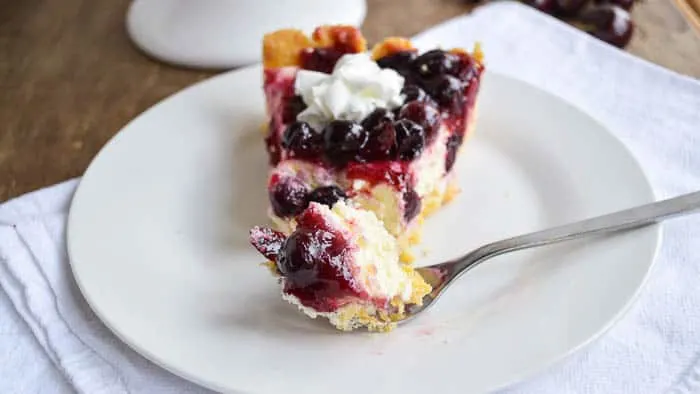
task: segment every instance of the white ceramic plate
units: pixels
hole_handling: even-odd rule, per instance
[[[659,240],[658,226],[611,238],[566,244],[501,256],[467,274],[425,316],[388,334],[337,333],[323,323],[308,319],[280,299],[275,281],[259,263],[263,260],[247,243],[249,227],[266,223],[266,159],[260,129],[265,119],[259,67],[221,75],[182,91],[136,118],[105,146],[86,172],[74,198],[69,221],[68,245],[74,274],[87,301],[106,324],[125,342],[163,367],[212,389],[251,393],[356,393],[370,386],[372,392],[401,393],[405,392],[476,393],[511,383],[549,365],[602,333],[626,308],[642,284],[652,264]],[[426,222],[423,265],[456,256],[486,242],[640,204],[654,200],[648,181],[628,151],[596,121],[555,97],[526,84],[499,75],[487,74],[483,85],[476,133],[470,138],[456,168],[463,191],[456,200]]]

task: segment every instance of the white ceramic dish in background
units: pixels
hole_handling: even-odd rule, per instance
[[[145,52],[162,61],[190,67],[215,68],[229,68],[257,62],[261,59],[261,41],[265,33],[283,28],[297,28],[310,32],[313,28],[322,24],[345,24],[360,26],[366,14],[366,0],[345,0],[339,1],[315,0],[134,0],[128,12],[126,23],[129,35],[134,43]]]
[[[659,226],[617,236],[500,256],[466,275],[427,314],[389,334],[337,333],[322,322],[311,321],[280,299],[276,282],[259,264],[262,259],[247,243],[249,227],[266,223],[266,159],[260,129],[265,120],[259,68],[249,68],[219,76],[178,93],[139,116],[106,145],[88,169],[74,197],[69,219],[68,244],[74,274],[85,298],[105,323],[130,346],[169,370],[210,388],[247,393],[357,393],[356,384],[386,393],[420,392],[472,393],[507,384],[538,371],[599,335],[621,314],[641,286],[653,261],[659,240]],[[528,85],[503,76],[486,74],[480,99],[477,131],[468,141],[457,168],[463,191],[456,200],[426,222],[423,264],[454,257],[482,243],[652,201],[652,191],[637,163],[620,143],[595,121],[557,98]]]

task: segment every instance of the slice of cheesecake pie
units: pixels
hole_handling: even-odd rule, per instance
[[[347,26],[321,26],[309,37],[298,30],[281,30],[265,35],[263,45],[264,85],[269,121],[265,141],[272,169],[268,180],[270,215],[280,231],[291,233],[290,223],[314,201],[331,207],[337,200],[350,200],[353,205],[373,212],[393,236],[397,237],[403,260],[409,260],[408,247],[419,239],[419,229],[424,216],[434,211],[453,196],[457,189],[452,183],[452,169],[465,137],[472,132],[475,118],[475,103],[484,66],[482,54],[478,45],[471,54],[461,49],[427,51],[420,54],[407,39],[388,38],[368,52],[365,40],[356,28]]]
[[[304,313],[313,318],[320,316],[328,319],[336,328],[346,331],[361,327],[376,331],[389,331],[403,315],[406,304],[421,304],[423,297],[431,291],[430,287],[412,267],[399,261],[399,245],[372,212],[354,208],[339,200],[332,208],[314,201],[290,222],[293,231],[288,236],[272,229],[256,227],[251,230],[250,240],[254,247],[269,260],[269,266],[275,275],[280,276],[283,298],[299,307]]]

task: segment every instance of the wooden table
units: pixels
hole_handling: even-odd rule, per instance
[[[161,99],[195,82],[211,76],[215,72],[184,70],[161,64],[147,58],[133,48],[125,33],[124,18],[129,0],[0,0],[0,137],[0,201],[73,177],[80,175],[104,143],[130,119]],[[691,76],[700,77],[700,38],[689,26],[669,0],[647,0],[635,7],[634,16],[638,29],[628,51],[658,64]],[[439,22],[468,11],[470,7],[462,0],[368,0],[369,12],[363,28],[371,43],[386,35],[411,35]]]

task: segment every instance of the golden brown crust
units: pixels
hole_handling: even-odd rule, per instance
[[[477,42],[476,42],[472,53],[472,57],[478,62],[483,65],[484,59],[484,55],[483,51],[481,47],[481,43]]]
[[[359,30],[352,26],[340,25],[326,25],[315,28],[311,38],[300,30],[292,29],[283,29],[265,35],[263,39],[263,64],[265,68],[275,68],[289,66],[300,66],[300,52],[307,48],[334,48],[344,53],[359,53],[367,50],[366,41]]]
[[[301,50],[313,46],[312,40],[301,31],[293,29],[283,29],[265,35],[263,39],[263,64],[265,68],[274,68],[288,66],[298,65]]]
[[[462,55],[466,55],[470,57],[476,61],[483,66],[484,55],[481,46],[481,45],[478,41],[474,46],[472,53],[470,53],[466,50],[462,48],[455,48],[450,50],[450,52],[455,54]]]
[[[415,49],[410,40],[400,37],[389,37],[380,42],[375,45],[372,50],[372,58],[376,60],[389,55],[399,52],[415,50]]]
[[[366,41],[361,32],[355,27],[347,25],[324,25],[316,28],[311,36],[315,47],[330,48],[334,48],[339,50],[344,53],[356,53],[365,52],[367,49]]]
[[[333,48],[343,53],[358,53],[367,51],[367,44],[365,39],[357,28],[347,25],[324,25],[316,28],[310,38],[300,30],[292,29],[283,29],[265,35],[263,41],[263,64],[265,68],[275,68],[289,66],[297,66],[301,65],[300,56],[303,49],[310,48]],[[399,52],[416,50],[410,40],[400,37],[388,37],[373,47],[371,55],[374,60]],[[452,53],[469,55],[479,63],[483,65],[484,56],[480,44],[476,43],[472,53],[460,48],[451,49]]]

